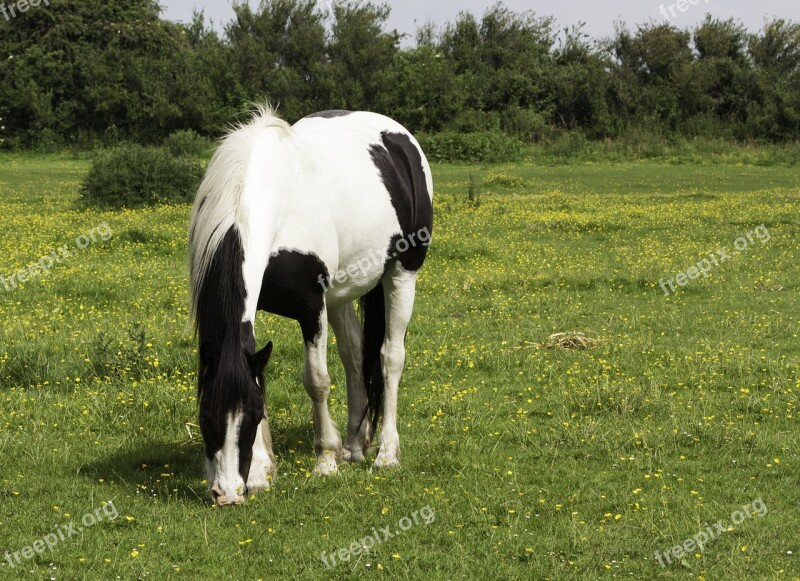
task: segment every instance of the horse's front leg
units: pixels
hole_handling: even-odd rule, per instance
[[[252,456],[249,473],[247,480],[247,488],[250,495],[270,488],[277,471],[277,466],[274,454],[267,410],[265,401],[264,416],[258,427],[252,450]],[[256,318],[254,313],[242,327],[253,335],[246,335],[252,349],[256,344],[252,321]],[[263,390],[262,385],[257,386]],[[257,378],[258,382],[262,378]]]
[[[337,472],[337,460],[340,456],[342,443],[339,431],[329,412],[328,403],[331,385],[326,362],[328,320],[325,308],[319,314],[318,324],[311,325],[301,322],[305,341],[305,362],[303,381],[305,388],[312,401],[312,409],[314,433],[314,446],[317,459],[314,474],[326,476]]]
[[[271,436],[267,413],[265,408],[264,418],[258,428],[255,441],[253,447],[253,452],[247,484],[249,494],[252,495],[260,491],[270,488],[276,472],[276,461],[273,452]]]

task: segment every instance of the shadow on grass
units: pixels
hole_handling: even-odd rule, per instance
[[[309,423],[305,422],[300,423],[296,421],[291,423],[277,422],[271,419],[271,428],[274,453],[278,462],[287,457],[289,450],[293,450],[296,454],[303,455],[314,455],[314,441],[313,428]]]
[[[200,439],[190,443],[176,444],[161,442],[140,442],[135,447],[119,450],[98,461],[82,465],[77,473],[96,482],[103,480],[103,484],[121,486],[132,490],[135,494],[166,501],[184,500],[210,505],[206,484],[204,445]],[[295,454],[313,455],[313,431],[310,425],[296,422],[289,424],[279,424],[272,427],[273,447],[278,465],[289,458],[289,450],[293,450]]]
[[[170,444],[163,442],[138,442],[135,447],[119,450],[100,460],[81,466],[78,473],[97,482],[101,480],[106,484],[132,488],[135,494],[163,500],[188,500],[205,504],[209,502],[205,483],[204,464],[204,450],[201,440],[187,444]]]

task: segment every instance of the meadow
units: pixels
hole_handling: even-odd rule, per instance
[[[118,579],[362,579],[797,579],[800,575],[800,304],[800,172],[792,165],[765,166],[734,161],[671,163],[666,161],[436,165],[434,242],[420,278],[400,399],[401,468],[377,473],[367,464],[342,466],[338,477],[315,478],[309,401],[301,384],[302,342],[296,323],[262,314],[257,327],[258,342],[275,341],[275,351],[267,371],[267,398],[279,468],[274,487],[235,510],[210,507],[203,473],[203,449],[196,418],[196,348],[188,317],[186,234],[190,208],[185,205],[119,212],[84,210],[77,205],[78,189],[90,163],[69,156],[0,155],[0,277],[0,378],[0,578]],[[341,430],[346,419],[343,369],[331,348],[332,410]],[[55,251],[61,260],[22,281],[13,275]],[[584,350],[548,342],[555,333],[584,332]],[[730,257],[695,278],[690,268],[724,249]],[[660,283],[684,273],[686,283],[668,294]]]

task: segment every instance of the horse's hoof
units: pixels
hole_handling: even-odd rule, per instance
[[[363,461],[365,457],[362,448],[352,450],[346,447],[342,451],[342,455],[343,461],[351,463],[357,463]]]
[[[317,476],[330,476],[338,473],[338,470],[336,458],[336,454],[330,451],[326,451],[317,458],[316,466],[313,473]]]
[[[271,473],[254,477],[252,470],[248,482],[248,497],[255,496],[257,493],[271,489],[272,484],[273,475]]]
[[[392,468],[399,467],[400,463],[399,455],[399,451],[389,451],[385,453],[380,451],[373,464],[374,468],[381,469]]]
[[[266,457],[257,457],[254,455],[247,481],[247,486],[248,496],[252,496],[261,491],[269,489],[272,485],[276,470],[275,464],[272,458]]]

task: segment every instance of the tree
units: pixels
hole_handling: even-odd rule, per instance
[[[731,19],[724,21],[716,20],[707,15],[705,20],[693,33],[694,44],[697,54],[697,59],[693,66],[692,81],[689,86],[695,89],[690,101],[684,104],[684,110],[691,115],[701,115],[718,124],[715,133],[726,132],[725,127],[734,128],[741,126],[747,119],[747,102],[752,90],[751,83],[751,68],[747,54],[747,34],[744,26]]]
[[[589,37],[583,31],[583,24],[564,30],[560,47],[554,53],[556,68],[553,84],[554,104],[554,120],[557,125],[568,130],[581,129],[595,137],[606,137],[612,133],[612,121],[608,109],[607,97],[610,88],[608,71],[611,66],[608,57],[590,45]]]
[[[773,140],[797,140],[800,136],[800,25],[778,19],[767,24],[760,35],[751,35],[748,45],[750,55],[756,68],[753,94],[748,104],[749,110],[749,129],[752,135],[760,135]]]
[[[125,3],[106,3],[99,0],[63,0],[45,9],[31,10],[4,26],[0,42],[0,101],[4,107],[0,111],[15,146],[45,145],[51,146],[66,142],[89,142],[99,137],[114,140],[124,137],[145,141],[160,140],[165,134],[191,123],[192,103],[200,102],[207,97],[191,90],[192,80],[187,78],[187,58],[191,48],[186,40],[183,26],[161,20],[159,7],[153,0],[135,0]]]
[[[455,129],[476,130],[504,128],[509,132],[528,139],[531,132],[542,125],[542,121],[549,113],[552,103],[551,87],[553,75],[553,65],[550,51],[554,42],[551,18],[539,18],[532,12],[514,13],[499,2],[486,11],[479,23],[470,13],[461,13],[455,23],[445,28],[441,43],[441,51],[455,72],[465,95],[464,110],[454,121]]]
[[[282,115],[288,119],[295,120],[316,109],[326,100],[327,74],[326,43],[324,17],[313,0],[265,0],[257,11],[253,11],[246,3],[234,6],[236,17],[226,28],[231,65],[236,75],[240,102],[260,102],[267,98],[280,107]]]
[[[383,30],[391,8],[386,4],[378,5],[360,1],[334,4],[332,32],[328,48],[331,69],[329,107],[359,110],[366,109],[389,113],[388,106],[391,101],[390,95],[396,83],[396,59],[399,49],[400,34],[395,31],[387,32]]]
[[[682,96],[686,90],[693,59],[689,33],[667,24],[657,25],[638,26],[635,35],[619,25],[614,37],[606,47],[614,65],[610,94],[612,111],[622,122],[624,126],[637,125],[641,128],[648,127],[656,131],[662,128],[673,131],[683,122],[681,107]]]
[[[442,130],[458,113],[463,107],[465,97],[458,78],[433,42],[416,48],[399,52],[395,62],[397,81],[391,92],[392,98],[388,108],[396,118],[413,131],[437,132]]]

